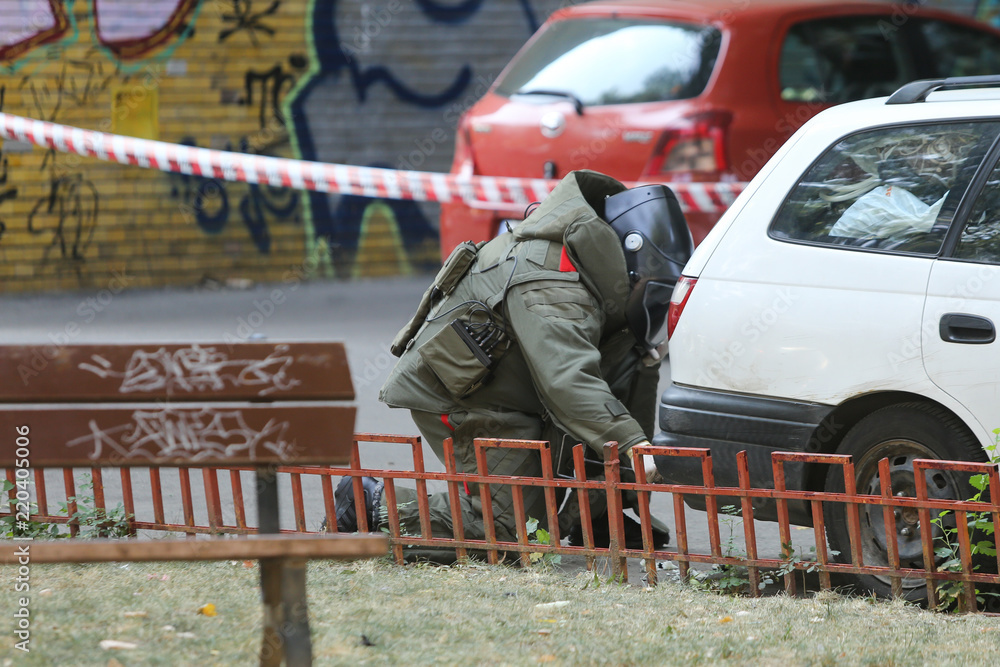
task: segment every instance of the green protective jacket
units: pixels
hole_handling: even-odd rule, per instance
[[[596,172],[579,171],[568,174],[538,208],[512,231],[482,246],[464,277],[447,297],[435,304],[383,386],[379,398],[388,405],[439,414],[478,409],[520,412],[537,415],[601,454],[604,443],[617,440],[622,452],[653,435],[659,367],[643,365],[634,335],[628,330],[624,310],[630,286],[620,239],[602,217],[604,199],[625,189],[622,183]],[[487,311],[510,340],[485,384],[461,375],[478,367],[475,360],[462,361],[463,344],[448,331],[453,320],[484,321]]]

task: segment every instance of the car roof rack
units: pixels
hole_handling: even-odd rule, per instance
[[[950,90],[973,87],[992,86],[1000,86],[1000,75],[985,75],[981,76],[953,77],[941,79],[931,79],[914,81],[904,85],[889,97],[885,104],[908,104],[926,101],[927,95],[933,91],[942,90]]]

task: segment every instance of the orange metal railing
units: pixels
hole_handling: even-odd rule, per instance
[[[894,595],[901,595],[903,578],[920,578],[926,582],[930,608],[939,606],[935,588],[943,581],[960,582],[959,606],[964,611],[977,611],[976,584],[1000,585],[1000,556],[980,572],[973,563],[970,531],[956,528],[961,571],[942,571],[936,564],[932,520],[944,511],[954,512],[957,527],[966,527],[969,514],[986,513],[1000,526],[1000,493],[989,502],[929,499],[925,472],[934,469],[986,475],[991,489],[1000,488],[997,465],[933,460],[914,460],[916,497],[893,496],[887,459],[880,462],[881,494],[859,494],[855,486],[854,466],[850,456],[780,452],[772,456],[774,488],[752,488],[746,452],[737,455],[738,487],[718,487],[714,481],[711,452],[707,449],[637,446],[636,454],[696,458],[701,463],[702,485],[649,484],[640,466],[634,482],[623,482],[616,443],[605,445],[602,479],[587,479],[582,444],[573,449],[573,476],[555,476],[548,443],[522,440],[476,439],[476,472],[458,472],[451,440],[444,443],[444,473],[425,470],[421,437],[357,433],[348,467],[280,466],[276,471],[289,477],[295,529],[282,529],[282,533],[308,532],[303,476],[319,478],[323,504],[312,519],[324,518],[327,532],[337,532],[333,478],[352,476],[356,504],[364,506],[362,476],[372,476],[384,480],[391,554],[401,564],[409,547],[450,549],[463,559],[472,551],[485,555],[490,563],[500,562],[501,554],[515,553],[527,565],[532,553],[584,556],[591,569],[597,557],[610,559],[612,576],[628,581],[627,559],[643,559],[647,584],[657,584],[656,561],[676,561],[681,576],[687,578],[692,564],[720,564],[747,568],[750,595],[758,595],[763,571],[785,569],[785,591],[796,594],[796,569],[817,571],[822,589],[831,588],[831,574],[868,574],[890,579]],[[190,468],[152,468],[148,470],[152,517],[136,517],[137,484],[129,468],[120,468],[122,504],[131,535],[141,530],[182,532],[189,535],[257,532],[248,520],[241,473],[252,467],[201,468],[207,522],[197,523]],[[63,489],[69,515],[52,513],[43,470],[33,470],[35,511],[32,520],[67,525],[70,535],[78,535],[76,489],[72,469],[63,470]],[[844,493],[787,490],[783,466],[789,463],[821,464],[843,468]],[[508,477],[489,474],[485,452],[490,447],[537,449],[542,461],[542,477]],[[864,563],[859,509],[864,505],[882,506],[889,565]],[[815,562],[794,561],[785,548],[792,542],[788,503],[796,501],[810,505],[816,548]],[[753,520],[753,499],[772,499],[776,504],[783,559],[762,558]],[[923,550],[923,568],[900,568],[895,515],[896,510],[917,510]],[[823,503],[837,503],[846,506],[850,541],[850,563],[834,562],[827,547]],[[558,532],[558,489],[577,489],[583,528],[583,546],[563,545]],[[361,467],[361,448],[366,443],[394,443],[410,447],[411,465],[409,470],[382,470]],[[744,534],[745,556],[722,552],[719,498],[738,498]],[[510,485],[517,528],[517,542],[497,540],[489,491],[490,485]],[[651,494],[671,494],[676,545],[671,549],[654,549],[650,506]],[[529,543],[523,497],[526,487],[542,487],[551,539],[548,544]],[[709,553],[697,553],[690,549],[684,504],[684,495],[704,496],[708,526]],[[473,484],[480,484],[486,535],[484,540],[466,538],[458,497]],[[432,481],[444,482],[449,490],[453,535],[432,534],[427,484]],[[397,481],[410,480],[415,484],[421,534],[402,534],[397,506]],[[638,493],[643,548],[626,548],[621,495],[629,490]],[[608,547],[596,547],[588,499],[590,493],[606,493],[610,536]],[[177,472],[184,523],[165,521],[162,474]],[[94,509],[106,511],[107,503],[102,468],[92,468]],[[224,521],[219,475],[228,475],[233,522]],[[365,512],[358,512],[359,531],[370,530]],[[989,538],[1000,553],[1000,533]],[[10,491],[10,512],[14,511],[15,490]],[[5,477],[14,483],[14,470],[8,470]]]

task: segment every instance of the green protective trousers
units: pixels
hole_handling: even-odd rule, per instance
[[[425,441],[440,460],[444,461],[443,441],[447,438],[453,438],[457,472],[475,473],[477,469],[473,439],[478,438],[494,438],[540,440],[542,432],[542,419],[519,412],[476,410],[459,412],[447,415],[447,426],[440,415],[414,410],[412,416]],[[486,448],[487,470],[491,475],[540,477],[542,468],[539,454],[531,449]],[[517,542],[517,531],[512,486],[493,483],[490,487],[496,539],[500,541]],[[469,484],[468,491],[460,485],[459,504],[466,539],[483,540],[486,536],[478,485]],[[451,538],[454,534],[449,494],[442,492],[428,495],[432,536]],[[402,534],[421,535],[421,529],[416,490],[404,487],[395,489]],[[541,528],[547,527],[544,492],[541,487],[521,487],[526,519],[537,519]],[[448,562],[455,559],[451,550],[408,549],[408,557]]]
[[[551,441],[554,471],[572,475],[572,447],[560,445],[567,440],[559,430],[538,417],[518,412],[474,410],[446,415],[447,425],[440,415],[414,410],[411,414],[424,439],[441,462],[445,461],[443,441],[452,437],[457,472],[477,472],[474,438],[492,438]],[[487,472],[498,475],[541,477],[541,461],[537,451],[524,449],[486,448]],[[489,491],[493,502],[495,536],[498,541],[517,542],[512,486],[492,484]],[[486,534],[478,485],[469,485],[468,490],[460,486],[459,503],[465,538],[472,540],[485,540]],[[428,502],[431,532],[434,537],[453,538],[454,530],[449,493],[429,493]],[[419,536],[421,529],[417,492],[412,488],[398,487],[396,493],[401,534]],[[522,487],[526,519],[537,519],[539,527],[548,529],[544,492],[541,487]],[[581,521],[578,494],[572,490],[558,514],[559,534],[564,537]],[[457,555],[449,549],[411,547],[405,550],[408,559],[452,563]],[[588,495],[592,521],[606,521],[606,495],[592,490]],[[638,498],[633,491],[623,494],[623,504],[638,513]],[[668,527],[654,517],[651,522],[656,529],[666,531]],[[587,476],[593,480],[603,479],[603,474],[592,472]],[[388,512],[383,505],[381,516],[387,521]],[[563,499],[563,494],[557,492],[557,506]],[[631,472],[623,466],[624,478]]]

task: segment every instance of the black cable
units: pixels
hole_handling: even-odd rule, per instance
[[[481,301],[477,300],[469,300],[455,306],[447,311],[433,317],[426,318],[425,322],[433,322],[457,310],[470,304],[473,304],[481,306],[483,310],[489,313],[490,311],[488,305]],[[478,312],[477,310],[472,312]]]
[[[498,339],[492,343],[491,350],[498,345],[502,336],[506,335],[506,328],[502,325],[497,323],[492,309],[485,303],[479,300],[467,300],[433,317],[426,318],[424,322],[433,322],[469,305],[479,306],[479,308],[468,313],[470,319],[480,312],[485,312],[486,321],[462,323],[471,335],[475,331],[477,336],[483,336],[482,344],[489,340],[496,331]],[[501,294],[500,303],[504,301],[516,271],[518,256],[513,256],[514,264]],[[510,258],[509,253],[505,258],[496,264],[496,266]],[[484,337],[483,330],[487,333]]]

